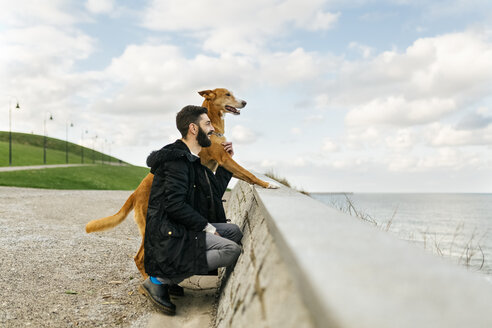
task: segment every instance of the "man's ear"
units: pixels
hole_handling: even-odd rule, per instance
[[[195,134],[194,131],[195,127],[194,126],[195,124],[194,123],[190,123],[188,127],[188,134]]]
[[[215,98],[215,93],[211,90],[206,90],[198,92],[200,96],[201,96],[208,100],[211,100]]]

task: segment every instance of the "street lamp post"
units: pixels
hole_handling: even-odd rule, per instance
[[[104,164],[104,151],[107,141],[108,140],[104,139],[104,144],[102,146],[102,151],[101,156],[102,164]]]
[[[109,150],[108,148],[109,154],[109,161],[110,165],[112,163],[111,150],[111,145],[114,144],[114,141],[110,141],[109,144]]]
[[[12,130],[11,109],[11,99],[9,99],[9,166],[12,166]],[[20,109],[19,103],[17,99],[16,109]]]
[[[92,155],[93,160],[93,164],[95,164],[95,147],[96,141],[98,137],[96,134],[93,141],[93,157]]]
[[[19,103],[19,99],[17,99],[17,97],[7,95],[7,96],[9,99],[9,166],[12,166],[12,98],[15,98],[17,104],[15,107],[16,109],[20,109]]]
[[[53,117],[51,113],[47,112],[45,112],[44,123],[44,134],[43,151],[43,163],[46,164],[46,151],[47,135],[46,122],[47,120],[46,115],[49,114],[49,120],[53,120]]]
[[[68,158],[68,130],[69,126],[72,127],[74,126],[72,122],[67,121],[66,124],[66,148],[65,146],[66,150],[66,161],[67,165],[69,161]]]
[[[84,135],[84,130],[82,130],[81,137],[81,162],[83,165],[84,161],[84,147],[83,143]],[[89,131],[85,130],[85,134],[89,133],[87,132]]]

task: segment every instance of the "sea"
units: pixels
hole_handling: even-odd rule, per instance
[[[399,238],[410,242],[450,261],[466,267],[471,271],[475,271],[486,275],[486,279],[492,283],[492,194],[472,193],[311,193],[312,198],[360,219],[367,221]]]

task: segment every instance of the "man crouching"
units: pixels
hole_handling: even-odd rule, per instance
[[[227,223],[221,199],[232,176],[230,172],[219,166],[215,174],[205,166],[201,165],[198,155],[202,148],[211,146],[210,136],[214,129],[204,107],[190,105],[183,108],[176,116],[176,125],[182,136],[179,140],[151,153],[147,159],[147,164],[154,175],[148,206],[144,244],[144,263],[146,272],[151,276],[140,286],[140,291],[145,295],[166,314],[172,315],[176,314],[176,306],[170,300],[170,294],[183,295],[183,290],[177,284],[186,278],[195,275],[205,274],[220,267],[228,266],[235,263],[241,251],[239,243],[243,235],[236,224]],[[223,144],[226,151],[233,156],[232,144],[228,142]]]

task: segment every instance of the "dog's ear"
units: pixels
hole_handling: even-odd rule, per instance
[[[208,100],[211,100],[215,98],[215,93],[211,90],[206,90],[198,92],[200,96],[201,96]]]

